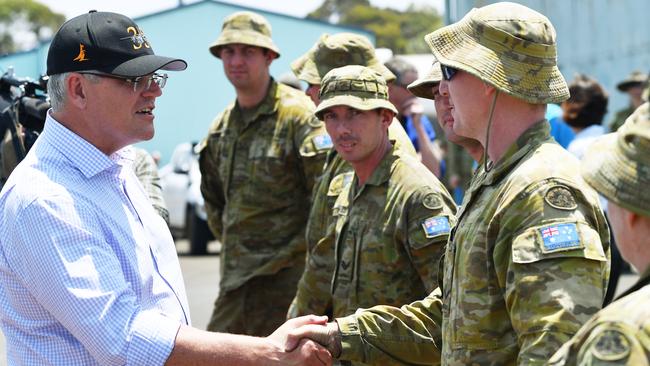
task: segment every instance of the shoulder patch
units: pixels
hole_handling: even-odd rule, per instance
[[[308,125],[314,128],[320,128],[323,124],[324,123],[320,120],[314,117],[315,118],[310,118],[308,121]]]
[[[578,207],[573,192],[568,187],[561,185],[557,185],[548,189],[545,194],[544,199],[549,205],[557,209],[564,210],[574,210]]]
[[[327,196],[338,196],[345,187],[352,182],[354,176],[354,172],[345,172],[347,173],[342,173],[333,178],[330,183],[328,189]]]
[[[426,237],[431,238],[439,236],[439,235],[448,234],[451,230],[448,217],[444,216],[436,216],[425,219],[422,223],[422,226]]]
[[[630,344],[625,334],[616,329],[612,329],[611,328],[603,331],[597,335],[592,344],[593,344],[592,350],[594,357],[600,360],[607,361],[613,361],[620,360],[626,357],[630,354]]]
[[[547,253],[565,250],[577,249],[582,247],[578,233],[577,225],[574,223],[564,223],[545,226],[538,229],[540,232],[543,242],[542,252]]]
[[[317,150],[321,150],[328,149],[333,147],[333,144],[330,136],[326,133],[318,135],[317,135],[313,137],[313,142]]]
[[[438,198],[436,194],[431,192],[425,195],[422,202],[425,207],[434,210],[442,207],[442,203],[440,199]]]

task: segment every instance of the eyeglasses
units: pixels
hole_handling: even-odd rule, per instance
[[[458,71],[458,69],[448,66],[441,64],[441,69],[442,75],[444,80],[449,81],[453,78]]]
[[[148,91],[151,89],[152,81],[156,83],[161,90],[166,84],[168,76],[166,73],[158,74],[160,73],[154,73],[150,75],[131,78],[97,72],[78,72],[78,73],[110,78],[124,81],[130,84],[133,84],[133,91],[136,92],[144,85],[144,89],[140,91]]]

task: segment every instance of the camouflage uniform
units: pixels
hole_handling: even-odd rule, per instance
[[[135,154],[134,164],[133,165],[136,175],[146,192],[148,197],[157,213],[169,224],[169,213],[166,207],[162,194],[162,189],[156,163],[148,152],[141,148],[133,147]]]
[[[634,112],[635,108],[631,104],[629,106],[616,112],[609,125],[609,131],[613,132],[617,131],[623,124],[628,117]]]
[[[299,282],[297,292],[288,313],[289,318],[311,314],[324,314],[331,315],[331,282],[334,265],[334,233],[332,223],[331,210],[345,183],[350,181],[353,175],[351,166],[337,155],[336,150],[330,149],[323,173],[314,189],[306,233],[308,253],[305,269]],[[324,34],[311,50],[292,63],[292,69],[298,78],[310,84],[320,85],[322,77],[332,69],[350,64],[369,66],[380,73],[389,82],[396,77],[380,62],[376,59],[373,46],[365,37],[350,33],[340,33],[333,35]],[[394,149],[416,156],[415,150],[408,136],[398,121],[394,119],[389,128],[389,138],[394,141]]]
[[[201,190],[205,200],[209,227],[222,242],[220,291],[208,329],[261,336],[269,334],[282,324],[304,265],[305,247],[305,228],[311,192],[315,180],[322,170],[326,153],[332,145],[322,123],[313,116],[313,103],[302,93],[285,85],[271,81],[266,97],[245,119],[237,102],[228,106],[213,122],[207,140],[202,143],[199,162],[202,175]],[[225,19],[241,28],[249,21],[255,23],[251,28],[260,29],[263,18],[244,11]],[[238,40],[239,32],[224,31],[213,47],[218,49],[223,43]],[[253,40],[262,44],[263,34]]]
[[[451,229],[454,223],[455,204],[441,183],[414,157],[390,150],[385,156],[366,183],[360,188],[356,177],[345,187],[335,203],[332,214],[336,218],[335,251],[335,272],[332,280],[333,316],[344,316],[361,307],[368,307],[379,304],[396,305],[412,302],[425,296],[437,287],[437,268]]]
[[[541,121],[523,133],[494,165],[477,172],[457,214],[457,225],[452,233],[446,250],[440,288],[421,301],[398,308],[378,306],[338,320],[342,344],[341,359],[380,365],[401,364],[486,365],[541,364],[568,339],[601,307],[608,278],[609,231],[596,194],[579,176],[579,162],[551,139],[548,123]],[[497,3],[472,11],[458,23],[438,30],[425,38],[439,62],[472,74],[503,92],[532,104],[544,104],[568,98],[568,88],[556,65],[554,30],[547,18],[525,7],[510,3]],[[500,74],[490,71],[502,68]]]
[[[557,366],[584,365],[650,365],[650,265],[642,273],[638,282],[615,301],[597,314],[568,342],[550,359],[549,365]],[[583,174],[588,183],[609,200],[626,209],[642,216],[646,219],[650,217],[650,197],[647,190],[650,180],[648,157],[650,153],[650,105],[646,103],[637,109],[634,113],[616,133],[607,135],[598,140],[583,160]]]

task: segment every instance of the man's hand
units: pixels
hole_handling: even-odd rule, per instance
[[[304,326],[315,326],[322,327],[327,324],[327,316],[321,316],[309,315],[288,320],[267,338],[267,339],[282,350],[286,350],[286,353],[277,355],[283,365],[332,365],[332,358],[327,349],[312,340],[306,339],[297,339],[290,350],[284,346],[288,341],[288,336],[294,331]]]
[[[286,337],[285,349],[289,351],[293,350],[300,342],[306,338],[316,342],[327,348],[332,357],[336,358],[340,356],[341,350],[341,342],[340,331],[337,323],[335,322],[324,324],[307,324],[293,330]]]

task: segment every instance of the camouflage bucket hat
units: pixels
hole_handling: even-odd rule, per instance
[[[276,58],[280,57],[280,51],[271,38],[271,27],[267,20],[262,16],[253,12],[245,11],[233,13],[225,19],[222,26],[222,32],[214,43],[210,46],[209,50],[215,57],[220,58],[219,53],[221,47],[228,44],[239,43],[268,49],[272,51],[276,54]]]
[[[413,82],[406,87],[415,96],[432,100],[435,99],[432,91],[432,87],[439,83],[442,79],[442,74],[440,64],[438,61],[434,61],[429,72],[425,76],[418,79]]]
[[[333,69],[324,76],[320,91],[320,103],[315,111],[316,116],[322,120],[322,115],[325,110],[331,107],[336,106],[343,105],[360,110],[367,111],[381,108],[388,109],[397,115],[397,110],[388,100],[388,88],[386,82],[380,74],[374,70],[368,67],[357,65],[351,65]]]
[[[583,176],[588,183],[609,200],[620,206],[644,216],[650,217],[650,167],[650,103],[645,103],[634,112],[617,132],[605,135],[592,144],[590,149],[583,159],[582,164]]]
[[[305,54],[291,63],[291,69],[298,78],[310,84],[316,85],[320,85],[324,75],[333,69],[349,65],[359,65],[366,66],[378,72],[387,81],[391,81],[396,78],[376,57],[374,47],[366,37],[357,34],[349,33],[340,33],[332,35],[323,34],[315,45]]]
[[[559,103],[569,98],[569,91],[565,80],[557,67],[556,34],[552,25],[546,17],[522,5],[506,2],[502,2],[471,10],[461,21],[428,34],[425,38],[437,60],[442,64],[462,70],[471,74],[505,93],[535,104]]]
[[[636,70],[631,73],[626,79],[617,84],[617,89],[622,92],[626,92],[630,88],[636,85],[641,85],[639,86],[645,85],[648,79],[648,75],[640,71]]]

